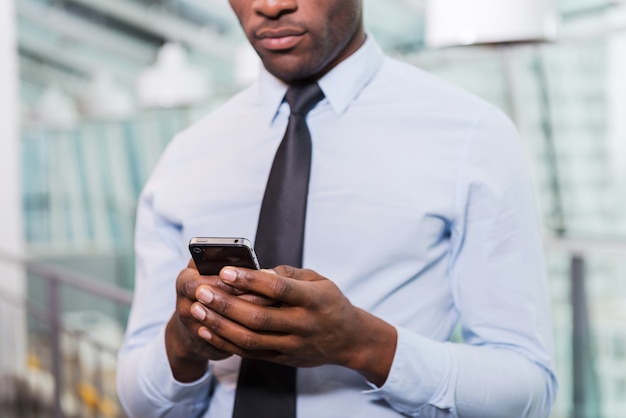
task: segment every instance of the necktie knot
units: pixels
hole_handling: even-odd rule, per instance
[[[294,85],[289,88],[285,96],[285,100],[290,106],[291,114],[304,116],[321,100],[324,98],[324,94],[317,83],[308,83],[310,84]]]

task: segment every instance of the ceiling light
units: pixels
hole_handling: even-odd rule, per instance
[[[99,72],[80,96],[78,101],[80,109],[86,116],[96,119],[107,120],[113,120],[126,119],[132,117],[135,112],[135,107],[132,99],[126,91],[117,85],[109,73],[103,72]]]
[[[557,21],[555,8],[552,0],[429,0],[426,6],[426,29],[425,44],[434,48],[449,46],[519,42],[553,41],[556,37]]]
[[[78,120],[78,113],[75,104],[71,98],[56,87],[52,86],[45,89],[34,106],[32,113],[33,122],[46,127],[60,129],[69,129],[75,126]]]
[[[156,65],[145,70],[140,74],[137,85],[138,100],[141,106],[147,108],[162,107],[166,108],[190,106],[199,103],[207,97],[207,80],[199,70],[189,64],[187,54],[183,47],[176,43],[166,43],[158,52]]]

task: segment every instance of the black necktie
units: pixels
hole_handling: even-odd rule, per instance
[[[287,128],[282,141],[276,153],[266,187],[260,213],[255,244],[255,248],[261,267],[270,268],[281,264],[302,267],[303,242],[311,158],[311,138],[305,119],[307,114],[324,96],[317,84],[291,86],[286,94],[285,99],[290,106],[291,111]],[[296,418],[296,368],[258,360],[242,359],[234,405],[233,418]]]

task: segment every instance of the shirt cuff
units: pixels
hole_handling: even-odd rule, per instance
[[[210,391],[209,381],[211,376],[210,369],[199,379],[193,382],[187,383],[183,383],[176,380],[172,373],[166,351],[165,344],[165,331],[163,327],[158,336],[142,352],[141,365],[139,369],[140,379],[145,392],[159,404],[178,403],[206,403],[208,399]]]
[[[373,389],[365,393],[379,396],[384,399],[395,409],[406,414],[412,415],[428,404],[448,411],[454,407],[453,391],[448,390],[451,378],[454,373],[454,359],[450,352],[448,343],[433,341],[400,327],[396,327],[398,334],[397,346],[390,373],[384,385],[379,388],[372,385]]]

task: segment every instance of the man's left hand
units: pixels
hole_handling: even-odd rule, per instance
[[[353,305],[333,282],[311,270],[298,269],[287,266],[279,266],[272,270],[252,270],[240,268],[224,268],[220,274],[220,279],[225,283],[244,292],[263,295],[279,302],[280,306],[263,306],[214,288],[200,286],[195,295],[207,311],[203,322],[210,332],[207,338],[214,347],[243,357],[254,358],[299,367],[312,367],[327,364],[341,365],[356,370],[372,383],[381,386],[387,378],[395,352],[397,335],[395,327]]]

